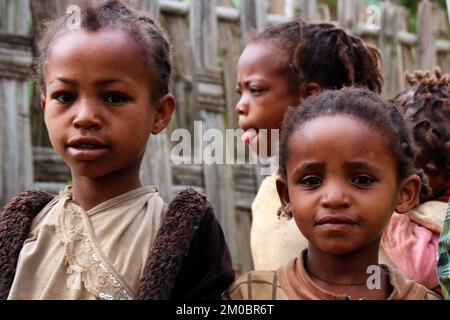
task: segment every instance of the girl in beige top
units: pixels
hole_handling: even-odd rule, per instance
[[[141,163],[150,135],[160,133],[168,124],[175,107],[175,101],[169,90],[171,72],[170,47],[162,31],[148,15],[135,10],[124,1],[85,1],[78,1],[81,13],[79,24],[74,26],[71,15],[50,22],[38,42],[39,56],[36,62],[36,77],[41,93],[41,104],[52,145],[70,168],[73,184],[50,202],[50,196],[38,191],[32,191],[19,195],[8,204],[0,218],[0,298],[23,299],[217,299],[234,277],[229,253],[220,227],[206,198],[191,190],[182,192],[167,208],[154,186],[142,186],[139,176]]]

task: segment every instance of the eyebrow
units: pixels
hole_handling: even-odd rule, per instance
[[[295,175],[306,171],[322,171],[324,170],[326,166],[325,163],[321,162],[306,162],[296,169],[294,173]]]
[[[354,170],[371,171],[377,174],[381,173],[380,172],[380,171],[377,167],[373,165],[368,162],[364,161],[353,161],[349,162],[346,162],[344,165],[345,170]]]
[[[96,81],[96,85],[106,85],[119,82],[125,82],[124,80],[117,78],[112,78],[108,79],[104,79],[97,82]],[[71,85],[76,85],[77,83],[77,81],[61,77],[57,77],[57,78],[49,83],[49,85],[50,85],[57,80],[64,83]]]
[[[344,163],[344,170],[347,171],[357,170],[374,172],[375,174],[379,174],[380,170],[375,166],[365,161],[352,161]],[[295,170],[294,174],[297,174],[310,171],[322,171],[326,169],[326,164],[322,162],[305,162],[299,167]]]

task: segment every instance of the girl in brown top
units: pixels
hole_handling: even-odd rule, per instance
[[[243,276],[229,288],[225,296],[232,299],[433,299],[440,298],[424,287],[406,278],[395,269],[379,264],[378,257],[381,235],[393,212],[406,213],[417,204],[421,183],[413,166],[415,151],[411,142],[410,134],[399,110],[366,89],[344,89],[340,91],[327,91],[319,95],[308,98],[300,108],[290,110],[284,120],[280,148],[280,178],[276,181],[277,189],[285,214],[292,215],[300,231],[309,241],[308,248],[292,261],[274,272],[255,272]]]

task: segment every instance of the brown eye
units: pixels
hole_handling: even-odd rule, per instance
[[[372,185],[375,181],[372,177],[365,175],[358,175],[352,179],[352,184],[359,187],[367,187]]]
[[[306,176],[300,180],[300,185],[304,188],[309,189],[313,189],[319,187],[322,183],[323,182],[321,178],[317,176]]]
[[[56,100],[59,104],[67,104],[72,103],[75,99],[75,95],[74,95],[70,93],[62,92],[64,93],[58,93],[54,95],[53,95],[52,99]]]
[[[109,94],[105,96],[105,101],[110,104],[113,104],[118,105],[123,104],[129,101],[128,97],[122,94]]]
[[[254,96],[257,96],[262,94],[265,90],[259,87],[250,87],[249,89],[251,94]]]

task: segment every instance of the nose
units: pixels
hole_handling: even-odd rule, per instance
[[[236,105],[235,110],[236,114],[241,115],[247,115],[249,110],[248,101],[245,95],[243,94],[242,94]]]
[[[349,208],[351,203],[349,195],[346,191],[345,187],[341,184],[328,182],[323,188],[323,192],[320,203],[323,208],[332,209],[336,209]]]
[[[76,129],[98,129],[102,127],[102,122],[100,112],[101,112],[100,107],[95,104],[95,102],[84,99],[79,102],[78,108],[74,108],[76,113],[72,123]]]

